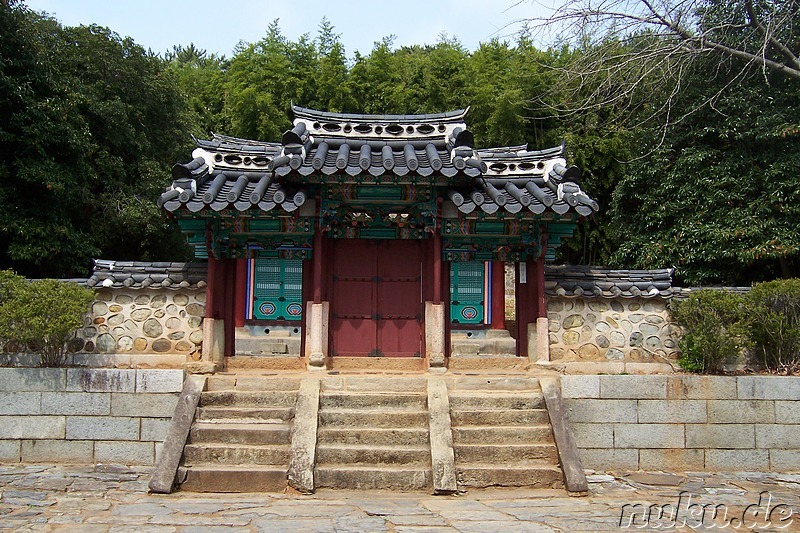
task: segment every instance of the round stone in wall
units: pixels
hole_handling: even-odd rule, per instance
[[[641,307],[641,305],[637,302],[633,302],[628,305],[628,307],[629,311],[633,311],[631,312],[638,311]]]
[[[143,332],[145,336],[153,338],[159,337],[163,332],[163,328],[160,322],[157,319],[152,318],[145,320],[143,327]]]
[[[604,302],[600,301],[591,301],[589,304],[589,308],[594,311],[599,312],[605,311],[608,310],[608,306],[609,305]]]
[[[632,314],[629,316],[629,320],[633,323],[638,323],[642,321],[644,319],[645,315],[636,313],[637,314]]]
[[[549,343],[549,344],[553,345],[554,344],[559,344],[559,339],[557,335],[552,333],[548,335]]]
[[[103,317],[96,317],[93,321],[94,324],[104,324],[105,322],[105,318]]]
[[[84,346],[84,348],[83,348],[85,352],[94,352],[95,348],[94,342],[90,341],[88,341]]]
[[[127,332],[131,333],[135,333],[138,332],[139,327],[136,322],[133,321],[129,319],[128,319],[123,322],[123,326]]]
[[[161,294],[156,294],[158,295],[153,296],[150,303],[151,307],[156,308],[163,307],[166,303],[167,299],[165,295]]]
[[[131,304],[133,300],[131,296],[123,294],[122,295],[118,295],[115,299],[116,303],[123,305]]]
[[[145,295],[140,295],[135,298],[134,302],[138,305],[145,305],[149,304],[150,300],[149,296]]]
[[[133,350],[134,344],[132,337],[128,336],[123,336],[118,339],[118,350],[121,352],[129,352]]]
[[[552,347],[554,348],[550,348],[550,356],[551,360],[558,360],[563,358],[564,354],[564,349],[559,347]]]
[[[619,312],[623,312],[624,308],[622,304],[619,301],[613,300],[610,302],[610,306],[613,311]]]
[[[188,326],[191,328],[196,328],[200,326],[202,322],[202,317],[194,317],[194,316],[188,318]]]
[[[205,312],[205,306],[200,304],[193,303],[186,306],[186,311],[188,315],[200,317],[204,316]]]
[[[171,315],[177,315],[179,308],[174,304],[169,304],[166,309],[167,313]]]
[[[148,345],[148,341],[147,339],[142,337],[139,337],[135,339],[134,344],[134,348],[138,351],[140,352],[146,350],[146,349]]]
[[[652,324],[657,325],[663,324],[665,321],[663,317],[658,315],[648,315],[645,319],[648,323]]]
[[[624,332],[629,333],[633,330],[633,326],[631,322],[627,320],[621,320],[620,319],[619,324]]]
[[[181,325],[181,321],[177,318],[173,317],[166,320],[166,327],[171,330],[178,329]]]
[[[97,334],[97,330],[98,329],[93,326],[89,326],[91,327],[85,327],[83,330],[83,336],[88,339],[92,338],[93,337]]]
[[[648,336],[657,334],[660,328],[654,325],[646,323],[643,323],[640,327],[641,332],[645,335]]]
[[[174,331],[168,334],[168,338],[171,340],[179,340],[183,339],[185,335],[185,331]]]
[[[152,347],[153,351],[161,353],[166,352],[171,350],[172,344],[169,340],[165,339],[158,339],[153,342]]]
[[[96,316],[101,316],[107,314],[109,309],[107,304],[101,301],[99,302],[94,302],[92,306],[92,314]]]
[[[197,291],[194,297],[197,302],[204,303],[206,302],[206,295],[205,291]]]
[[[118,338],[121,336],[126,334],[126,332],[124,328],[120,327],[115,327],[112,331],[113,334]]]
[[[124,319],[124,317],[121,313],[117,313],[112,315],[108,318],[107,323],[110,326],[117,326],[123,323]]]
[[[569,311],[573,309],[574,307],[574,302],[571,300],[564,300],[563,303],[563,310],[565,311]]]
[[[595,338],[595,341],[600,348],[608,348],[610,345],[609,339],[605,336],[604,335],[600,335]]]
[[[554,333],[558,332],[561,328],[561,324],[559,320],[549,320],[548,325],[548,330],[550,333]]]
[[[181,341],[177,343],[175,347],[177,351],[183,352],[187,352],[191,350],[193,348],[192,344],[189,343],[185,341]]]
[[[557,312],[562,310],[564,306],[562,302],[558,300],[554,301],[549,301],[547,305],[548,311],[553,312]]]
[[[585,321],[583,316],[579,314],[574,314],[567,316],[564,320],[563,325],[564,329],[570,329],[577,328],[583,325]]]
[[[650,313],[663,311],[664,309],[663,305],[652,301],[646,301],[643,306],[643,310]]]
[[[599,350],[597,346],[593,344],[587,343],[581,346],[578,351],[579,357],[583,359],[595,359],[599,354]]]
[[[642,346],[644,339],[642,333],[637,331],[638,332],[634,332],[630,335],[629,344],[630,346],[639,347],[637,346]]]
[[[625,336],[621,332],[617,331],[613,331],[609,333],[609,338],[613,346],[621,347],[625,345]]]
[[[597,315],[593,313],[587,313],[586,316],[586,320],[591,323],[595,323],[597,320]]]
[[[646,339],[645,343],[647,347],[648,348],[652,350],[659,348],[662,346],[661,340],[659,337],[655,336],[651,336]]]
[[[670,349],[675,348],[675,342],[671,339],[666,339],[663,343],[664,347]]]
[[[109,306],[108,307],[108,311],[114,313],[118,313],[122,311],[122,306],[117,304],[113,304]]]
[[[178,316],[182,318],[186,318],[187,316],[186,310],[184,309],[178,313]]]
[[[574,345],[578,344],[580,340],[580,336],[579,332],[575,331],[568,331],[563,334],[563,340],[564,344],[569,345]]]
[[[162,318],[165,316],[165,312],[164,309],[156,309],[153,314],[156,318]]]
[[[203,332],[199,330],[197,330],[190,333],[189,339],[192,343],[197,344],[201,344],[203,339]]]
[[[112,296],[110,292],[111,291],[102,290],[97,293],[96,298],[98,300],[107,302],[112,300]]]
[[[605,352],[605,357],[610,360],[620,360],[624,359],[624,353],[620,350],[616,348],[610,348]]]
[[[173,297],[173,302],[178,305],[180,306],[184,306],[188,304],[189,303],[189,299],[186,295],[182,294],[178,294]]]
[[[113,353],[116,349],[116,341],[112,335],[105,332],[96,339],[96,344],[97,350],[101,353]]]
[[[619,329],[619,325],[616,319],[612,317],[606,317],[606,321],[612,329]]]
[[[150,308],[140,308],[132,311],[130,315],[133,320],[137,322],[142,322],[150,316],[151,312]]]
[[[595,327],[596,331],[602,333],[606,332],[610,330],[610,327],[608,323],[604,322],[598,322]]]

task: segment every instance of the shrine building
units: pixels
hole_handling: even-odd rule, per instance
[[[173,166],[173,182],[157,203],[176,219],[198,258],[208,258],[203,359],[220,363],[227,357],[278,356],[303,358],[309,369],[326,368],[337,357],[419,358],[423,367],[443,367],[452,355],[546,356],[549,346],[544,272],[561,240],[572,235],[579,219],[597,212],[599,206],[580,188],[580,170],[566,163],[564,146],[531,152],[526,145],[478,149],[465,121],[467,110],[421,115],[370,115],[322,112],[292,105],[295,125],[276,143],[214,135],[210,140],[198,140],[190,162]],[[516,265],[516,319],[510,331],[505,319],[505,264]]]

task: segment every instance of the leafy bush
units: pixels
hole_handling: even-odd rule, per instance
[[[767,368],[785,372],[795,372],[800,366],[800,279],[788,279],[756,284],[748,295],[749,334],[752,345],[752,356]]]
[[[93,291],[72,283],[66,283],[50,279],[34,281],[29,283],[21,282],[12,274],[4,272],[0,274],[0,297],[4,296],[3,291],[8,288],[5,299],[0,301],[0,338],[26,345],[28,349],[41,353],[41,366],[60,366],[70,349],[69,342],[74,338],[76,329],[82,325],[82,317],[93,299]]]
[[[680,342],[681,356],[678,361],[679,365],[687,371],[704,373],[721,371],[723,364],[738,360],[746,343],[746,326],[744,322],[746,307],[746,302],[743,296],[725,291],[704,289],[690,294],[687,300],[676,302],[672,305],[670,311],[673,318],[684,330],[684,334]]]

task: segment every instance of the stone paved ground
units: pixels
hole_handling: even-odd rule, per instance
[[[800,531],[800,475],[690,473],[677,475],[661,474],[634,474],[629,476],[591,475],[589,497],[570,497],[563,491],[502,489],[484,490],[456,496],[378,492],[324,491],[312,496],[285,494],[217,494],[179,493],[171,495],[147,494],[148,470],[115,466],[81,467],[37,465],[0,466],[0,531],[108,531],[205,532],[222,531],[309,532],[486,532],[613,531],[627,528],[642,531],[679,530]],[[647,519],[644,506],[654,505]],[[699,526],[705,509],[705,527]],[[717,517],[711,516],[716,505]]]

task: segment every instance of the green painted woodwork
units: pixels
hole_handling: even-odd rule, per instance
[[[283,259],[272,257],[258,257],[254,261],[253,314],[254,318],[264,320],[285,320],[296,321],[302,318],[302,261],[295,259]]]
[[[482,324],[485,314],[485,265],[483,261],[464,261],[450,263],[450,315],[452,323],[463,324]]]

